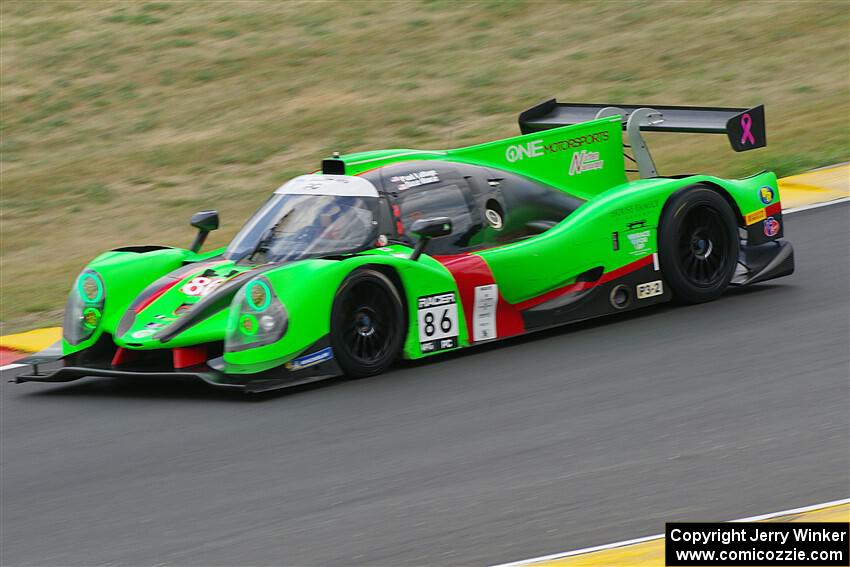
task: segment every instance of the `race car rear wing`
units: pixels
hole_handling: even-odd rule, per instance
[[[519,123],[522,134],[526,134],[562,126],[581,123],[608,116],[620,115],[640,173],[642,177],[656,177],[657,172],[641,135],[639,131],[702,133],[726,133],[733,150],[738,152],[750,150],[766,146],[764,105],[748,108],[668,106],[564,103],[551,99],[522,112],[519,116]]]

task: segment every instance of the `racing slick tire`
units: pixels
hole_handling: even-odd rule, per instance
[[[697,185],[678,192],[671,197],[663,210],[659,224],[658,243],[660,267],[676,301],[683,303],[701,303],[716,299],[726,290],[736,269],[739,247],[736,216],[727,201],[715,191],[705,186]]]
[[[353,271],[344,281],[337,292],[332,309],[330,341],[336,361],[347,377],[360,378],[379,374],[388,368],[396,358],[402,346],[405,320],[402,300],[397,290],[389,278],[380,272],[368,269]]]

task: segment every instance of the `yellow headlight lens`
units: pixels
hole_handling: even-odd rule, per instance
[[[240,327],[243,333],[249,335],[253,335],[257,332],[258,328],[256,317],[250,314],[243,314],[239,322]]]
[[[82,316],[83,316],[83,322],[85,326],[91,329],[96,328],[99,322],[101,316],[101,312],[98,309],[91,307],[84,309]]]

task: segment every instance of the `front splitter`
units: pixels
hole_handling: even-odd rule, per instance
[[[69,382],[87,377],[127,378],[176,381],[200,381],[215,387],[241,390],[247,393],[261,392],[301,385],[333,377],[333,373],[329,375],[314,374],[299,376],[297,372],[291,374],[284,370],[274,370],[252,375],[229,375],[204,365],[194,367],[171,371],[129,370],[91,366],[82,367],[72,366],[63,367],[50,373],[39,373],[36,366],[32,373],[19,375],[13,380],[17,383],[30,382],[57,383]]]

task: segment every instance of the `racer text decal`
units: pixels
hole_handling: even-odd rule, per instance
[[[435,352],[441,350],[454,348],[458,346],[458,320],[456,299],[454,292],[418,297],[418,324],[421,352],[426,353]]]

